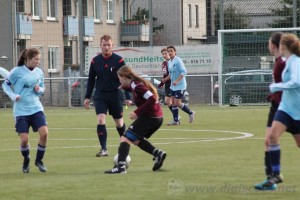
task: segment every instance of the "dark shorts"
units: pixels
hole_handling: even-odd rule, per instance
[[[271,127],[272,125],[273,120],[279,105],[279,104],[273,101],[272,100],[271,105],[269,112],[267,124],[267,127]]]
[[[170,92],[170,83],[166,83],[168,84],[165,84],[165,96],[170,97],[171,97]]]
[[[16,132],[20,134],[21,133],[29,133],[29,129],[31,125],[33,132],[37,132],[39,128],[43,126],[47,126],[46,117],[42,111],[41,111],[34,114],[26,116],[19,116],[15,118],[16,123],[15,124]]]
[[[294,120],[291,116],[284,112],[280,110],[278,110],[275,115],[274,120],[274,121],[278,121],[285,125],[287,128],[287,130],[286,131],[294,135],[299,134],[300,134],[300,120]]]
[[[129,127],[128,129],[140,139],[145,138],[150,138],[154,132],[156,132],[161,126],[163,122],[163,118],[154,118],[146,116],[139,116]]]
[[[170,89],[170,96],[174,96],[175,99],[183,99],[185,91],[186,90],[178,90],[174,91]]]
[[[96,114],[107,114],[107,112],[115,119],[119,119],[123,117],[123,95],[120,89],[115,91],[105,92],[101,92],[101,94],[98,94],[96,98],[94,98],[94,103]]]

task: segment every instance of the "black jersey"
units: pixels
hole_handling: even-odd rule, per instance
[[[109,58],[105,58],[100,54],[94,57],[91,62],[89,72],[88,80],[87,85],[87,89],[85,98],[86,98],[90,99],[93,91],[94,85],[96,89],[95,93],[95,97],[96,95],[102,92],[107,92],[117,90],[119,89],[120,83],[117,74],[118,69],[124,65],[125,65],[124,59],[120,56],[114,53],[112,53],[112,54]],[[95,83],[95,79],[96,81],[96,86]]]

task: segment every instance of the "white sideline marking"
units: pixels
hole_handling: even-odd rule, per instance
[[[241,135],[236,137],[222,138],[182,138],[184,137],[177,138],[171,137],[173,138],[151,138],[151,140],[189,140],[187,141],[178,141],[164,142],[152,143],[155,144],[162,144],[166,145],[173,144],[180,144],[195,143],[202,142],[221,141],[232,140],[248,138],[253,136],[253,134],[244,132],[231,131],[221,130],[195,130],[181,129],[181,131],[186,132],[203,132],[226,133],[236,134]],[[91,148],[99,148],[99,145],[95,146],[75,146],[55,147],[47,147],[47,149],[70,149]],[[50,138],[47,140],[52,141],[94,141],[97,139],[95,138],[90,138],[86,139],[74,138],[68,139],[70,138],[64,139],[50,139]],[[93,129],[91,128],[50,128],[53,129],[78,129]],[[20,149],[0,149],[0,151],[15,151]],[[159,129],[159,131],[170,131],[170,130],[174,131],[174,129]],[[19,139],[5,139],[1,141],[10,141],[17,140]],[[106,145],[111,147],[114,146],[119,146],[119,144],[115,144],[117,145]],[[116,129],[114,128],[107,128],[110,129]],[[30,139],[33,140],[39,140],[37,139]],[[30,148],[33,149],[37,149],[35,148]]]

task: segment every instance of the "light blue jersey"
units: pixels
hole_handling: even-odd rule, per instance
[[[40,111],[43,111],[43,107],[40,101],[39,96],[44,93],[44,75],[43,71],[39,68],[35,68],[31,71],[24,65],[22,66],[16,67],[11,70],[7,78],[2,85],[3,89],[8,96],[14,101],[13,112],[14,117],[21,116],[26,116],[31,115]],[[34,91],[34,86],[38,84],[40,88],[38,92]],[[16,99],[19,95],[21,97],[19,101],[16,101]],[[12,91],[11,85],[14,87]]]
[[[278,110],[279,110],[283,111],[289,115],[295,120],[300,120],[300,58],[294,54],[288,58],[286,62],[286,66],[283,72],[282,73],[282,82],[280,83],[272,83],[270,86],[270,91],[273,93],[279,91],[283,91],[282,97]]]
[[[187,72],[183,62],[182,59],[176,56],[174,58],[169,60],[168,63],[168,68],[170,75],[171,83],[170,89],[174,91],[181,90],[186,90],[187,84],[186,85],[186,80],[185,76]],[[176,85],[171,84],[180,76],[181,75],[183,75],[183,77],[180,82]]]

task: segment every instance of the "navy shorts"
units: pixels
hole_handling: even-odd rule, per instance
[[[107,112],[115,119],[121,119],[123,116],[123,95],[121,90],[115,90],[117,91],[104,92],[100,91],[102,92],[96,96],[98,97],[94,98],[94,103],[96,114],[107,114]]]
[[[128,130],[131,132],[141,140],[143,138],[147,138],[147,139],[151,137],[153,133],[157,131],[161,126],[163,122],[163,117],[159,118],[155,118],[146,116],[140,116],[129,126]]]
[[[271,105],[269,112],[267,124],[267,127],[271,127],[272,125],[273,120],[279,105],[279,104],[273,101],[272,100]]]
[[[300,120],[295,120],[289,115],[283,111],[279,110],[275,113],[274,121],[278,121],[285,125],[287,128],[287,130],[286,131],[294,135],[299,134],[300,134]]]
[[[171,97],[170,92],[170,83],[166,83],[165,86],[165,96],[170,97]]]
[[[170,96],[174,96],[175,99],[183,99],[185,91],[186,90],[178,90],[174,91],[170,89]]]
[[[29,133],[29,129],[31,125],[33,132],[37,132],[39,128],[43,126],[47,126],[46,117],[42,111],[40,111],[36,113],[31,115],[25,116],[19,116],[15,118],[16,123],[15,124],[16,132],[20,134],[21,133]]]

